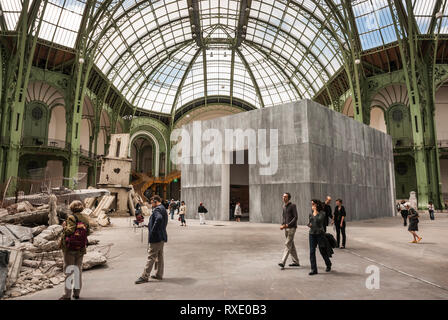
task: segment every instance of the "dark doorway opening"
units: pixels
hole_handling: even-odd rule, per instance
[[[249,171],[248,154],[248,150],[244,150],[244,158],[243,163],[237,163],[237,151],[233,151],[233,161],[230,167],[230,200],[229,220],[234,221],[235,217],[234,215],[235,211],[236,203],[239,202],[242,210],[242,214],[241,221],[249,221]]]

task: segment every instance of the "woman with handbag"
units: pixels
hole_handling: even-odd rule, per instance
[[[179,210],[179,219],[181,222],[181,226],[186,226],[185,213],[186,215],[186,206],[184,201],[182,201]]]
[[[416,231],[418,231],[418,225],[419,221],[418,216],[419,218],[418,212],[413,208],[411,208],[409,203],[406,203],[406,207],[409,212],[409,225],[408,230],[413,236],[414,240],[409,243],[417,243],[419,242],[423,239],[417,235]]]

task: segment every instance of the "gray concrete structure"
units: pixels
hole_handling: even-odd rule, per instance
[[[193,128],[200,126],[203,132],[208,129],[218,129],[225,141],[225,129],[268,129],[278,129],[278,168],[274,175],[260,175],[260,169],[267,166],[260,164],[258,156],[256,163],[249,165],[249,200],[250,222],[281,223],[281,197],[284,192],[290,192],[294,203],[299,207],[299,224],[307,224],[310,210],[310,199],[324,199],[326,195],[331,195],[333,199],[342,198],[348,214],[347,220],[356,220],[395,215],[394,200],[395,194],[392,141],[390,136],[309,100],[301,101],[200,122],[193,122],[183,127],[190,135],[191,153],[182,151],[183,160],[189,160],[190,164],[182,164],[182,198],[187,204],[187,218],[197,217],[197,206],[202,200],[209,211],[208,220],[228,220],[229,206],[229,198],[230,164],[204,164],[200,156],[210,142],[204,141],[200,142],[194,137]],[[235,150],[249,149],[249,154],[260,155],[259,138],[256,143],[244,138],[244,146],[223,148],[223,156]],[[270,138],[268,133],[267,143],[270,147]],[[201,144],[202,150],[195,150]],[[239,138],[245,136],[240,133]]]

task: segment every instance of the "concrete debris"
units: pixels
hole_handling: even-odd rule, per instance
[[[96,239],[88,239],[88,246],[92,246],[97,245],[100,241]]]
[[[0,250],[0,298],[3,297],[4,293],[6,289],[6,284],[8,272],[9,256],[9,251],[4,250]]]
[[[32,228],[32,233],[34,237],[38,235],[44,230],[48,227],[44,225],[42,225]]]
[[[59,225],[53,225],[51,226],[50,226],[39,234],[39,235],[34,238],[33,244],[42,251],[51,251],[59,249],[59,244],[60,242],[59,237],[63,231],[63,227]]]
[[[114,196],[104,196],[101,200],[98,205],[93,212],[89,213],[91,218],[96,218],[97,223],[101,226],[106,226],[110,225],[110,219],[107,214],[115,198]]]
[[[83,262],[83,270],[87,270],[93,268],[93,267],[106,264],[107,260],[107,259],[106,255],[101,252],[97,251],[89,251],[84,255]]]
[[[56,189],[52,189],[52,192],[57,196],[59,204],[60,203],[70,202],[74,200],[79,200],[83,201],[87,198],[92,198],[100,197],[106,195],[110,195],[110,191],[103,189],[91,188],[93,189],[87,189],[73,190],[65,188],[58,188]],[[20,197],[20,201],[26,201],[33,205],[41,205],[49,203],[50,193],[37,193],[39,194],[26,195]],[[11,205],[16,201],[16,197],[9,197],[4,199],[4,205]]]
[[[42,225],[48,223],[48,207],[47,209],[33,210],[35,211],[14,213],[0,217],[0,223],[15,224],[19,224],[25,226],[33,227],[37,225]]]
[[[66,279],[63,273],[63,255],[60,249],[60,241],[63,229],[59,223],[67,219],[70,212],[68,204],[75,199],[84,200],[86,207],[82,213],[89,220],[91,231],[100,226],[110,226],[110,219],[108,215],[116,197],[110,195],[109,191],[93,188],[77,191],[62,188],[53,190],[54,194],[38,194],[20,197],[27,200],[10,204],[7,209],[0,208],[0,250],[6,250],[10,256],[7,276],[5,282],[5,298],[17,297],[58,285]],[[83,260],[83,270],[87,270],[97,266],[106,264],[111,245],[99,246],[99,240],[89,239],[87,252]],[[61,201],[61,197],[71,195],[68,201]],[[67,203],[58,205],[58,201]]]
[[[57,199],[56,195],[52,194],[50,196],[49,203],[49,207],[48,224],[51,225],[58,225],[59,223],[59,221],[57,213]]]
[[[32,240],[33,238],[32,228],[25,227],[18,225],[7,224],[7,225],[3,226],[5,227],[10,231],[19,242],[23,242]]]
[[[46,240],[53,240],[57,239],[62,232],[63,231],[63,227],[60,225],[54,225],[50,226],[39,234],[35,239],[42,238]]]
[[[9,215],[9,213],[7,209],[0,208],[0,218],[1,218],[5,216]]]
[[[9,247],[13,246],[15,245],[15,241],[9,237],[4,235],[0,233],[0,246]]]
[[[6,208],[9,213],[12,214],[22,212],[30,212],[34,210],[34,207],[27,201],[21,201],[23,202],[16,203],[11,205]]]

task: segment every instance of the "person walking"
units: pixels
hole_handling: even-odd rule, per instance
[[[164,258],[163,253],[164,245],[167,241],[167,233],[166,229],[168,221],[168,215],[164,206],[162,205],[160,196],[156,195],[151,200],[151,204],[153,211],[148,224],[148,232],[149,230],[148,240],[149,244],[148,255],[146,266],[142,274],[135,282],[135,284],[141,284],[149,281],[150,274],[155,263],[156,275],[152,275],[151,278],[161,280],[163,279],[164,265]]]
[[[342,204],[342,199],[337,199],[336,202],[336,206],[334,210],[334,215],[333,222],[335,226],[337,237],[337,244],[339,248],[340,242],[340,235],[342,232],[342,244],[341,249],[345,249],[346,241],[346,233],[345,231],[346,225],[345,221],[346,217],[346,212],[344,207]]]
[[[329,196],[327,196],[325,201],[324,210],[326,217],[324,221],[324,231],[326,232],[327,227],[333,218],[331,206],[330,206],[332,198]]]
[[[182,201],[179,210],[179,215],[181,223],[181,226],[186,226],[185,213],[186,215],[186,206],[184,201]]]
[[[311,266],[311,270],[309,275],[314,275],[318,273],[317,265],[316,260],[316,250],[317,246],[322,246],[325,239],[322,237],[325,237],[324,224],[325,224],[326,214],[323,210],[323,204],[318,200],[313,199],[311,202],[312,206],[312,212],[309,216],[309,222],[308,227],[310,228],[309,233],[310,262]],[[323,259],[324,259],[326,266],[326,272],[330,272],[332,264],[326,250],[319,250]]]
[[[403,220],[403,225],[406,226],[407,226],[408,211],[405,205],[406,202],[403,200],[401,201],[401,205],[400,209],[401,208],[400,212],[402,216]]]
[[[236,221],[239,222],[240,222],[240,219],[242,215],[242,212],[239,200],[236,204],[235,209],[235,213],[234,213]]]
[[[63,255],[65,279],[72,275],[75,277],[74,281],[74,289],[65,285],[64,295],[58,299],[63,300],[71,300],[72,290],[73,292],[73,298],[79,299],[82,286],[82,266],[83,258],[86,253],[86,249],[88,241],[87,237],[90,233],[90,228],[88,219],[80,213],[84,210],[83,202],[76,200],[70,204],[70,213],[66,221],[62,223],[63,229],[61,243],[61,247]]]
[[[198,208],[198,212],[200,220],[200,225],[204,225],[206,224],[205,219],[205,213],[206,213],[209,211],[204,207],[202,202],[200,202],[200,204]]]
[[[279,230],[285,230],[285,236],[286,240],[285,243],[285,247],[282,258],[282,261],[278,264],[283,271],[289,254],[291,254],[292,259],[293,263],[288,266],[296,267],[300,266],[296,248],[294,242],[294,238],[297,226],[298,217],[296,205],[290,202],[291,197],[290,193],[284,193],[282,197],[284,204],[282,212],[282,224]]]
[[[419,217],[418,213],[414,208],[410,207],[410,203],[406,203],[406,208],[409,212],[409,224],[408,231],[413,235],[413,239],[414,240],[409,243],[417,243],[419,242],[423,239],[417,235],[416,231],[418,231],[418,225],[419,221],[418,217]]]
[[[434,205],[432,201],[430,201],[428,205],[428,209],[431,221],[432,220],[434,220]]]
[[[172,220],[174,219],[174,215],[176,207],[176,203],[173,198],[172,200],[171,198],[170,204],[169,202],[169,206],[168,208],[170,213],[171,219]]]

